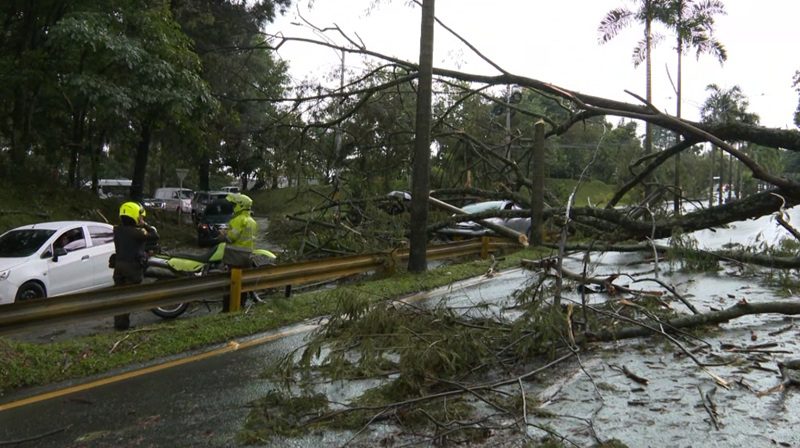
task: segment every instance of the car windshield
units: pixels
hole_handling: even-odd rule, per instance
[[[0,257],[6,258],[30,256],[38,250],[55,232],[54,230],[44,229],[22,229],[20,230],[13,230],[8,232],[0,237]]]
[[[193,196],[193,192],[190,190],[179,190],[177,193],[180,199],[191,199]]]
[[[491,201],[487,202],[484,202],[466,205],[461,209],[468,214],[471,214],[483,212],[491,210],[500,210],[505,202],[502,201]]]
[[[206,208],[204,214],[208,216],[209,215],[233,215],[233,204],[227,201],[215,201],[210,203]]]

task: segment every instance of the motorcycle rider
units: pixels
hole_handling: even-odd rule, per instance
[[[253,218],[251,212],[253,201],[249,196],[239,193],[231,193],[226,196],[226,200],[232,203],[234,214],[227,226],[227,230],[221,232],[221,238],[227,242],[228,246],[233,246],[234,251],[226,251],[224,262],[228,263],[228,254],[232,252],[238,252],[240,257],[242,251],[249,252],[253,251],[255,244],[255,237],[258,231],[258,224]],[[223,305],[223,311],[229,311],[229,300],[225,299]],[[244,261],[240,259],[235,263],[240,264]],[[247,254],[247,262],[250,262],[249,254]]]
[[[254,240],[258,230],[258,224],[252,217],[251,210],[253,202],[251,198],[246,195],[239,193],[234,193],[226,195],[226,200],[230,202],[234,205],[234,215],[228,223],[228,229],[222,234],[230,245],[252,251],[254,248]]]
[[[114,227],[114,234],[115,254],[113,258],[113,265],[114,271],[113,278],[115,286],[138,284],[142,282],[147,259],[146,246],[157,241],[159,236],[155,228],[145,223],[144,219],[146,214],[144,207],[140,203],[129,201],[122,204],[119,210],[120,224]],[[130,314],[114,315],[114,327],[118,330],[124,330],[130,328]]]

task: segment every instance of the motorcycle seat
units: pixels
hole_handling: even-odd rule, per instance
[[[200,254],[173,254],[171,258],[177,258],[195,261],[203,263],[208,263],[211,258],[214,254],[217,249],[215,245],[214,247],[204,253]]]

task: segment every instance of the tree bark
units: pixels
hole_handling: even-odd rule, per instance
[[[781,301],[760,303],[750,303],[741,301],[735,305],[725,310],[686,316],[660,322],[652,321],[644,321],[642,325],[658,328],[668,332],[673,329],[702,326],[723,323],[742,316],[756,314],[766,314],[773,313],[787,315],[800,315],[800,302]],[[655,333],[651,329],[639,326],[622,328],[616,331],[604,330],[587,338],[591,341],[609,341],[646,336]]]
[[[428,201],[430,186],[430,153],[432,112],[431,108],[432,96],[432,67],[434,40],[434,30],[435,0],[423,0],[422,9],[420,44],[419,73],[416,112],[416,123],[414,153],[412,173],[412,194],[410,220],[410,249],[408,267],[409,272],[423,272],[427,270],[427,260],[426,256],[427,242]]]
[[[544,137],[545,131],[545,125],[543,121],[539,121],[534,125],[533,160],[533,172],[531,176],[533,183],[531,191],[531,229],[529,237],[532,244],[536,246],[542,244],[542,240],[544,209],[544,187],[545,171],[544,167],[545,153],[545,141]]]
[[[130,199],[137,201],[141,201],[144,196],[144,183],[152,135],[152,123],[149,119],[141,123],[140,138],[136,150],[134,170],[130,192]]]

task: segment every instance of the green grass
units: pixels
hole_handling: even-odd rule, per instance
[[[344,285],[332,290],[315,291],[295,295],[288,299],[281,297],[268,297],[268,303],[254,307],[248,313],[216,314],[155,324],[126,332],[100,334],[67,341],[39,344],[19,341],[0,337],[0,392],[100,374],[134,364],[150,362],[157,359],[230,341],[333,312],[337,304],[336,297],[348,291],[378,301],[448,285],[457,281],[485,273],[492,263],[488,259],[438,267],[420,275],[401,272],[389,277]],[[504,256],[496,267],[501,269],[519,266],[521,258],[534,258],[545,255],[541,250],[527,249]]]
[[[245,193],[252,198],[254,202],[253,207],[254,212],[260,216],[266,216],[271,218],[278,217],[310,209],[312,207],[325,204],[325,197],[330,197],[331,191],[331,186],[327,185],[316,185],[299,188],[285,188],[273,190],[263,190]]]
[[[5,181],[0,183],[0,233],[18,226],[48,221],[69,220],[89,220],[105,222],[114,222],[119,202],[101,200],[89,191],[67,189],[62,186],[44,182],[36,186],[30,186],[14,184]]]
[[[574,206],[579,207],[586,206],[590,204],[594,206],[603,206],[612,198],[616,190],[616,187],[597,180],[589,180],[583,182],[578,189],[575,195]],[[563,200],[565,205],[569,196],[579,181],[572,179],[547,179],[546,183],[546,187],[551,189],[557,196]],[[624,197],[622,203],[626,203],[626,199],[630,198],[630,193]]]

